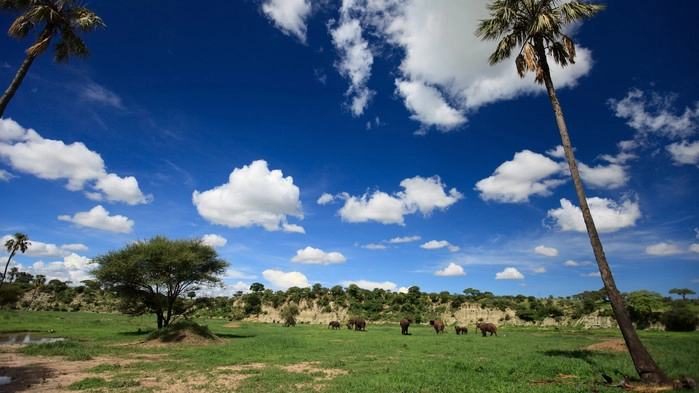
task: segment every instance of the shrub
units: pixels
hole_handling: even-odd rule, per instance
[[[663,313],[662,317],[662,321],[665,325],[665,331],[695,331],[699,323],[699,319],[695,310],[694,310],[684,301],[677,301],[672,304],[671,309]]]

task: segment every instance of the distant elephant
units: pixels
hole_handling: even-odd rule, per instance
[[[486,333],[489,332],[491,337],[494,333],[497,337],[497,327],[492,323],[477,323],[476,326],[476,330],[480,329],[483,337],[486,337]]]
[[[443,322],[439,320],[430,320],[430,325],[433,326],[437,334],[444,333],[444,322]]]
[[[401,330],[401,334],[404,335],[408,335],[408,328],[411,322],[409,319],[405,319],[405,318],[400,321]]]
[[[328,327],[334,329],[332,330],[339,329],[340,329],[341,324],[337,321],[330,321]]]
[[[366,331],[366,321],[363,319],[356,319],[354,320],[355,324],[355,331]]]
[[[462,334],[467,334],[468,332],[468,328],[464,326],[465,327],[461,327],[457,325],[456,324],[455,329],[457,335]]]
[[[356,319],[351,319],[346,323],[347,328],[351,330],[354,329],[356,321]]]

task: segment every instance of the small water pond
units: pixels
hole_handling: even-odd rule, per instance
[[[45,337],[38,332],[25,331],[25,332],[0,333],[0,345],[34,344],[50,343],[54,342],[63,341],[67,338],[59,337]]]

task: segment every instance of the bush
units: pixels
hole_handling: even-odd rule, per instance
[[[663,313],[662,317],[662,321],[665,325],[665,331],[695,331],[699,323],[699,318],[695,310],[694,310],[684,301],[675,301],[672,305],[671,309]]]

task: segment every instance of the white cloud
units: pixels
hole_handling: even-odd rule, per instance
[[[307,33],[306,19],[310,16],[312,8],[310,0],[266,0],[262,5],[262,9],[265,15],[273,21],[276,27],[286,35],[292,35],[298,38],[302,43],[306,43],[306,31]]]
[[[387,248],[385,245],[381,244],[368,244],[366,245],[362,245],[361,247],[366,249],[373,250],[383,250]]]
[[[606,166],[600,165],[593,167],[587,166],[585,163],[577,162],[580,175],[585,185],[591,188],[600,188],[615,189],[626,185],[629,179],[629,176],[626,172],[626,168],[621,165],[612,163],[612,164]]]
[[[360,197],[349,196],[345,193],[341,194],[341,198],[345,199],[345,204],[338,212],[345,222],[360,222],[375,221],[385,224],[395,224],[404,225],[404,215],[413,214],[419,211],[427,217],[436,208],[445,210],[464,196],[454,188],[450,190],[448,196],[444,191],[445,186],[439,177],[424,178],[417,176],[413,178],[403,180],[400,184],[405,190],[392,196],[384,192],[376,191],[368,198],[367,193]]]
[[[324,205],[330,203],[334,201],[334,196],[328,193],[323,193],[319,199],[317,200],[317,204]]]
[[[546,247],[542,245],[540,245],[534,248],[535,255],[536,254],[542,255],[550,257],[554,257],[558,256],[559,253],[557,249],[553,248]]]
[[[88,212],[78,212],[72,217],[65,215],[58,216],[59,220],[72,222],[79,226],[104,230],[119,233],[131,233],[134,221],[125,216],[120,215],[110,216],[108,211],[101,205],[97,205]]]
[[[377,282],[365,280],[352,281],[350,280],[341,281],[341,285],[345,287],[349,287],[352,283],[363,289],[372,290],[377,288],[386,290],[395,291],[397,284],[387,281],[381,282]],[[402,293],[407,293],[407,288],[406,291]]]
[[[634,226],[636,222],[641,216],[640,209],[638,203],[627,199],[623,201],[619,204],[614,201],[603,198],[594,197],[588,199],[588,204],[598,232],[603,233],[614,232],[623,228]],[[579,208],[563,197],[560,201],[561,208],[549,210],[547,216],[553,220],[558,228],[563,231],[569,231],[586,232],[586,228]]]
[[[689,246],[689,252],[695,253],[699,253],[699,243],[694,243]]]
[[[511,267],[507,267],[501,272],[496,273],[496,275],[495,279],[498,280],[504,279],[511,280],[517,280],[524,279],[524,275],[521,273],[515,268]]]
[[[34,175],[42,179],[53,180],[59,180],[63,179],[67,181],[66,188],[72,191],[78,191],[83,190],[90,199],[114,202],[122,202],[132,205],[148,203],[152,200],[152,196],[143,194],[139,188],[137,180],[133,176],[121,177],[115,174],[106,172],[105,164],[100,155],[90,150],[82,142],[77,142],[67,145],[62,141],[42,138],[36,131],[24,128],[11,119],[0,119],[0,157],[4,158],[16,170]]]
[[[572,260],[568,260],[564,262],[564,266],[574,266],[572,267],[579,266],[587,266],[591,264],[592,263],[588,261],[578,262]]]
[[[691,165],[699,165],[699,141],[695,141],[691,143],[684,141],[673,143],[666,147],[667,151],[671,154],[673,161],[678,165],[686,164]]]
[[[533,269],[533,273],[538,274],[542,274],[547,272],[546,268],[542,267],[538,267],[538,268]]]
[[[462,266],[456,264],[452,262],[445,269],[436,271],[434,274],[436,276],[465,276],[466,274]]]
[[[650,96],[638,89],[633,89],[628,92],[625,98],[619,101],[614,99],[608,100],[609,105],[614,111],[616,116],[627,120],[627,124],[638,132],[636,139],[643,139],[649,134],[655,134],[672,139],[679,138],[684,138],[693,134],[697,130],[699,115],[699,104],[692,108],[685,108],[684,113],[678,116],[674,113],[673,103],[676,97],[670,96],[665,97],[651,93]]]
[[[657,244],[649,246],[645,249],[646,254],[658,256],[666,256],[678,254],[682,252],[677,246],[671,243],[666,242],[662,242]]]
[[[124,109],[121,98],[118,95],[102,86],[90,81],[81,86],[80,87],[80,95],[84,98],[90,101],[99,103],[119,109]]]
[[[227,241],[227,239],[219,235],[215,234],[207,234],[202,237],[202,239],[203,243],[210,246],[215,247],[221,247],[226,245]]]
[[[390,243],[404,243],[416,241],[421,239],[421,237],[416,235],[416,236],[403,237],[399,237],[393,238],[388,241]]]
[[[268,281],[269,281],[274,288],[280,290],[285,290],[294,286],[302,288],[305,287],[311,287],[306,276],[299,272],[284,272],[278,269],[269,269],[262,272],[262,276]]]
[[[461,249],[457,246],[455,246],[444,240],[440,241],[432,240],[430,241],[425,243],[419,246],[422,248],[427,249],[437,249],[446,247],[450,250],[448,251],[455,252]]]
[[[513,203],[527,202],[532,195],[547,196],[551,195],[554,188],[566,182],[563,178],[549,179],[553,175],[560,175],[565,168],[561,163],[556,162],[545,156],[526,150],[516,153],[512,161],[508,161],[500,165],[495,171],[493,175],[476,183],[475,189],[480,192],[480,198],[486,201],[493,200],[498,202]]]
[[[223,225],[233,228],[248,227],[255,225],[260,226],[269,231],[283,230],[289,232],[304,233],[303,227],[287,223],[287,216],[294,216],[302,220],[303,216],[299,194],[299,188],[293,184],[293,178],[289,176],[285,178],[280,170],[269,170],[266,160],[256,160],[251,165],[237,168],[230,174],[228,183],[203,192],[193,191],[192,201],[200,215],[211,223]]]
[[[29,243],[27,248],[23,255],[31,257],[49,258],[50,257],[66,257],[70,255],[75,251],[87,251],[88,247],[82,244],[69,244],[61,245],[60,247],[54,244],[49,244],[34,240],[29,239]],[[13,236],[8,234],[0,238],[0,243],[4,244],[9,240],[14,238]]]
[[[593,272],[585,274],[581,274],[581,277],[601,277],[601,273],[598,271],[594,272]]]
[[[445,131],[451,130],[460,126],[467,121],[466,117],[458,110],[449,105],[442,93],[437,89],[422,82],[408,81],[396,79],[396,91],[404,100],[405,107],[411,112],[410,118],[426,125],[433,126]],[[423,130],[417,134],[423,134],[427,131]]]
[[[305,249],[297,250],[296,256],[291,259],[291,262],[305,264],[319,264],[326,265],[343,263],[347,260],[340,252],[328,252],[308,246]]]
[[[338,23],[331,22],[330,32],[335,49],[339,52],[340,60],[336,63],[336,67],[341,75],[350,80],[350,86],[345,94],[351,98],[350,108],[353,116],[361,116],[375,93],[366,86],[371,74],[371,69],[374,58],[367,42],[362,36],[363,29],[359,20],[352,16],[358,11],[354,8],[355,0],[344,0],[340,12],[340,19]]]
[[[0,169],[0,181],[3,181],[7,182],[16,177],[7,171],[5,170]]]
[[[47,282],[54,279],[64,282],[69,281],[74,285],[78,285],[81,281],[94,279],[90,274],[90,270],[94,269],[94,265],[90,265],[91,259],[74,253],[71,253],[63,257],[63,260],[49,262],[37,261],[25,269],[19,269],[34,275],[41,274],[46,276]]]

